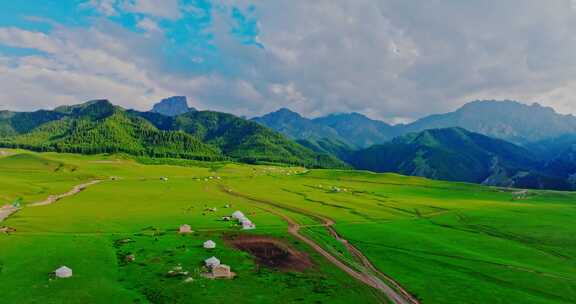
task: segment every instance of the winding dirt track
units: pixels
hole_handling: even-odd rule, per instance
[[[75,186],[69,191],[63,194],[55,195],[51,195],[46,199],[42,201],[34,203],[28,205],[29,207],[33,207],[49,205],[58,201],[64,198],[75,195],[79,193],[85,189],[89,187],[97,184],[103,181],[101,180],[92,180],[92,181],[82,184]]]
[[[34,207],[48,205],[56,202],[66,197],[72,196],[77,194],[89,187],[96,184],[102,182],[102,180],[92,180],[92,181],[82,184],[75,186],[69,191],[63,194],[55,195],[51,195],[45,200],[27,205],[27,207]],[[0,208],[0,223],[6,219],[21,209],[22,208],[17,208],[11,205],[5,205]]]
[[[1,207],[0,208],[0,222],[7,218],[11,215],[18,211],[19,209],[14,207],[11,205],[5,205]]]
[[[390,277],[379,271],[362,253],[362,252],[340,236],[332,226],[336,223],[328,218],[310,213],[295,207],[289,207],[270,201],[254,198],[247,195],[235,192],[222,186],[221,189],[228,194],[248,200],[301,214],[311,217],[322,222],[322,226],[327,228],[332,237],[344,244],[347,249],[363,266],[361,270],[357,270],[352,268],[324,249],[312,240],[299,233],[302,226],[287,216],[274,210],[268,209],[263,209],[280,217],[288,223],[288,232],[296,238],[305,243],[333,264],[351,276],[367,285],[372,287],[382,292],[387,296],[389,300],[396,304],[419,304],[419,301],[414,297],[399,284]],[[381,276],[386,282],[382,281]]]

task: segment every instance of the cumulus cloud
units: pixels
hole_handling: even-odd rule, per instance
[[[167,36],[160,20],[183,22],[189,12],[204,18],[207,11],[185,1],[121,0],[90,0],[85,4],[97,9],[105,16],[128,12],[137,14],[137,27],[145,31],[132,31],[102,17],[88,27],[74,28],[60,26],[48,34],[13,28],[0,28],[0,43],[8,46],[36,49],[49,54],[14,58],[6,57],[1,60],[0,103],[28,108],[91,98],[108,97],[124,105],[143,109],[164,95],[181,94],[190,96],[195,106],[245,115],[256,115],[285,106],[312,116],[335,112],[357,111],[390,121],[403,122],[431,113],[450,111],[470,100],[480,98],[518,99],[529,103],[538,102],[552,106],[565,113],[576,113],[576,104],[573,99],[576,88],[576,13],[573,0],[504,0],[463,1],[447,0],[319,0],[315,1],[215,0],[208,28],[197,30],[208,34],[213,53],[198,49],[195,39],[177,54],[197,65],[178,64],[178,58],[167,61],[165,47],[173,37]],[[253,26],[246,36],[241,27],[247,24]]]
[[[129,12],[139,13],[145,15],[169,19],[177,19],[181,16],[179,2],[178,0],[124,0],[121,5],[123,9]]]
[[[139,108],[149,105],[151,97],[155,99],[176,93],[165,87],[150,73],[151,65],[146,63],[148,58],[146,53],[142,54],[132,51],[139,48],[147,48],[151,47],[149,39],[135,39],[133,35],[110,24],[104,24],[95,28],[71,30],[63,28],[54,31],[50,36],[40,33],[17,29],[0,29],[0,43],[9,44],[14,47],[34,48],[49,53],[49,56],[36,55],[13,58],[0,61],[0,82],[3,104],[18,109],[30,109],[48,105],[52,106],[64,103],[81,101],[98,98],[112,98],[127,106]],[[131,39],[126,39],[122,33],[130,35]],[[113,33],[118,36],[109,35]]]
[[[521,99],[527,102],[539,101],[556,107],[565,112],[576,112],[576,105],[569,94],[557,93],[571,90],[576,73],[575,16],[569,0],[550,0],[545,5],[536,0],[439,1],[365,0],[352,1],[326,0],[313,1],[296,0],[288,2],[256,1],[260,29],[259,39],[266,49],[266,55],[255,58],[248,56],[241,59],[257,67],[257,80],[291,83],[309,100],[295,107],[302,112],[318,114],[334,111],[359,111],[390,120],[402,121],[434,112],[450,111],[473,98],[487,98],[500,97]],[[290,94],[286,94],[283,101],[273,98],[278,104],[290,104]],[[232,1],[236,4],[247,5],[247,1]]]
[[[117,14],[116,5],[117,0],[90,0],[86,2],[85,2],[80,5],[80,8],[87,9],[94,9],[98,12],[106,16],[112,16]]]
[[[141,18],[137,23],[137,27],[145,31],[150,32],[162,32],[161,28],[159,26],[156,22],[149,18]]]
[[[33,49],[50,53],[55,53],[62,48],[62,43],[59,41],[51,38],[46,34],[39,32],[34,32],[12,27],[7,28],[0,28],[0,42],[5,45],[13,47]]]

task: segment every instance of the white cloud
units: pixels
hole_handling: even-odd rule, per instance
[[[0,43],[8,46],[20,48],[27,48],[34,49],[50,53],[55,53],[62,48],[62,43],[59,41],[51,38],[45,33],[28,31],[12,27],[7,28],[0,28]]]
[[[179,2],[178,0],[123,0],[122,5],[121,5],[124,10],[129,12],[142,14],[150,16],[168,19],[177,19],[181,17]]]
[[[391,120],[408,120],[432,113],[452,110],[475,97],[489,98],[499,96],[517,97],[529,103],[539,101],[560,108],[565,112],[576,112],[576,104],[570,94],[557,92],[571,92],[575,84],[570,80],[576,78],[576,17],[570,10],[571,0],[550,0],[544,5],[538,0],[439,1],[371,0],[265,1],[255,1],[260,30],[258,38],[265,48],[264,54],[253,48],[251,52],[239,51],[240,47],[228,41],[217,41],[227,57],[234,57],[239,68],[245,71],[244,79],[255,83],[258,88],[269,88],[276,83],[291,83],[307,100],[294,106],[296,110],[306,113],[323,113],[337,111],[356,111]],[[275,98],[277,92],[269,89],[270,108],[290,104],[288,100]],[[245,7],[251,1],[227,0],[223,4]]]
[[[427,114],[449,111],[474,98],[510,98],[550,105],[565,113],[576,113],[576,81],[576,19],[571,0],[548,0],[544,6],[541,0],[426,1],[422,0],[303,0],[277,1],[219,0],[212,16],[213,24],[209,30],[214,36],[214,43],[218,49],[217,68],[199,76],[192,71],[174,71],[164,65],[162,49],[166,38],[158,33],[160,19],[179,19],[187,12],[204,13],[173,0],[90,0],[88,4],[99,9],[105,15],[113,15],[121,10],[140,14],[138,25],[145,33],[128,31],[108,21],[97,20],[90,28],[65,28],[58,25],[49,35],[15,28],[0,28],[0,43],[11,46],[38,49],[51,55],[0,59],[0,103],[24,109],[86,99],[107,97],[124,105],[144,109],[165,95],[189,95],[198,107],[254,116],[286,105],[310,116],[334,112],[356,111],[390,121],[407,121]],[[230,17],[230,5],[246,10],[253,1],[257,10],[245,12],[252,18],[257,18],[259,30],[257,39],[264,49],[242,43],[230,35],[230,27],[236,24]],[[189,55],[198,65],[209,64],[211,58],[191,51]]]
[[[141,18],[137,23],[137,27],[145,31],[150,32],[162,32],[161,28],[160,28],[156,22],[148,18]]]
[[[104,24],[101,28],[71,30],[62,28],[49,35],[21,30],[0,28],[0,43],[10,42],[11,46],[34,48],[49,52],[51,56],[30,56],[11,58],[0,61],[0,99],[5,106],[9,106],[13,109],[26,110],[39,107],[52,106],[66,102],[76,103],[91,99],[102,98],[109,98],[125,106],[140,108],[146,108],[153,102],[164,96],[176,94],[170,88],[169,82],[165,85],[154,75],[153,65],[143,64],[150,59],[145,54],[134,51],[140,48],[145,49],[150,46],[144,44],[148,40],[126,39],[121,35],[122,31],[113,31],[107,32]]]
[[[80,5],[80,8],[91,9],[89,8],[94,9],[100,13],[106,16],[112,16],[117,14],[116,5],[117,0],[89,0]]]

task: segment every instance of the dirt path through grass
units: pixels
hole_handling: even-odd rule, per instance
[[[32,207],[43,206],[51,204],[56,202],[64,198],[75,195],[79,193],[85,189],[89,187],[97,184],[103,181],[101,180],[92,180],[92,181],[82,184],[75,186],[69,191],[63,194],[55,195],[51,195],[46,199],[42,201],[34,203],[28,205],[26,206]]]
[[[0,222],[7,218],[11,215],[19,210],[19,208],[14,207],[11,205],[5,205],[1,207],[0,208]]]
[[[63,194],[55,195],[51,195],[45,200],[27,205],[29,207],[34,207],[48,205],[56,202],[66,197],[72,196],[77,194],[89,187],[96,184],[102,182],[102,180],[92,180],[92,181],[82,184],[75,186],[69,191]],[[12,205],[5,205],[0,208],[0,222],[4,221],[4,220],[15,213],[21,209],[16,207]]]
[[[291,235],[305,243],[318,253],[324,257],[330,262],[351,276],[367,285],[372,287],[382,292],[387,296],[389,300],[396,304],[417,304],[420,302],[414,297],[399,284],[390,277],[380,271],[364,256],[362,252],[351,244],[345,239],[341,237],[333,227],[335,222],[328,218],[310,213],[295,207],[289,207],[275,202],[254,198],[244,194],[238,193],[222,186],[221,190],[230,195],[259,203],[301,214],[311,217],[321,222],[322,226],[326,227],[332,237],[344,244],[347,249],[360,263],[363,267],[358,270],[354,269],[323,248],[319,244],[299,233],[302,226],[286,215],[271,209],[263,209],[280,217],[288,223],[288,231]],[[381,279],[382,277],[386,282]]]
[[[55,195],[51,195],[45,200],[27,205],[27,207],[32,207],[43,206],[51,204],[56,202],[64,198],[75,195],[87,188],[103,181],[101,180],[92,180],[92,181],[75,186],[69,191],[63,194]],[[1,207],[0,208],[0,222],[6,219],[13,214],[17,212],[21,208],[17,208],[11,205],[6,205]]]

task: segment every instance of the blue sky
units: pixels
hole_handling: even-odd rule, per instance
[[[74,43],[79,37],[69,37],[70,33],[83,33],[113,31],[107,33],[111,39],[124,39],[133,40],[136,46],[153,48],[153,51],[134,50],[136,55],[140,55],[145,63],[135,63],[139,68],[146,69],[145,73],[159,73],[172,75],[176,77],[208,77],[215,74],[218,79],[234,77],[237,73],[234,61],[222,53],[215,40],[234,40],[235,47],[263,49],[263,45],[257,41],[258,29],[255,6],[250,4],[238,6],[221,2],[217,3],[205,0],[168,0],[164,1],[150,0],[45,0],[41,5],[33,1],[6,1],[0,4],[0,28],[10,32],[0,45],[0,55],[13,66],[21,65],[19,60],[44,58],[58,61],[58,57],[63,55],[60,51],[48,52],[41,47],[36,47],[28,41],[43,35],[49,40],[58,40],[63,44]],[[130,106],[145,107],[160,95],[150,93],[157,89],[152,85],[143,92],[150,95],[144,105],[129,102]],[[55,102],[57,104],[73,98],[97,98],[94,95],[78,93]],[[30,100],[27,105],[16,106],[24,109],[38,106]],[[23,41],[15,41],[14,35],[30,35],[35,37],[20,37]],[[110,92],[110,96],[103,96],[113,98],[114,92]],[[142,100],[140,95],[132,98]],[[83,48],[80,42],[76,47]],[[219,25],[215,24],[216,15]]]
[[[450,111],[473,99],[516,99],[527,103],[538,102],[551,106],[563,113],[576,113],[576,104],[573,99],[576,94],[576,5],[570,0],[498,0],[470,1],[442,0],[315,0],[270,1],[266,0],[45,0],[41,1],[0,1],[0,109],[26,110],[46,108],[98,98],[107,98],[122,106],[144,110],[163,97],[174,95],[187,95],[192,106],[252,116],[286,106],[312,117],[332,112],[359,112],[392,122],[408,121],[432,113]]]
[[[96,1],[74,0],[46,0],[40,5],[33,1],[8,1],[2,5],[0,12],[0,26],[7,27],[15,27],[31,31],[49,34],[55,26],[72,28],[76,27],[87,28],[105,19],[137,34],[143,34],[151,28],[144,28],[143,21],[148,21],[148,26],[154,26],[163,32],[164,39],[161,46],[164,63],[181,72],[208,72],[213,69],[226,73],[226,68],[217,64],[221,61],[218,54],[218,49],[213,42],[214,34],[209,31],[212,21],[213,9],[229,17],[229,34],[243,44],[259,47],[264,47],[255,41],[258,34],[257,21],[252,15],[255,11],[255,6],[247,6],[244,10],[234,6],[228,7],[212,3],[206,0],[196,0],[176,1],[178,5],[177,16],[170,16],[171,12],[162,13],[157,16],[146,11],[125,8],[130,5],[136,5],[137,1]],[[0,53],[11,56],[38,54],[34,49],[13,47],[5,45],[0,45]],[[109,2],[114,12],[107,12],[97,6],[105,2]],[[162,1],[152,1],[155,5],[162,6]],[[202,58],[202,64],[198,63]]]

